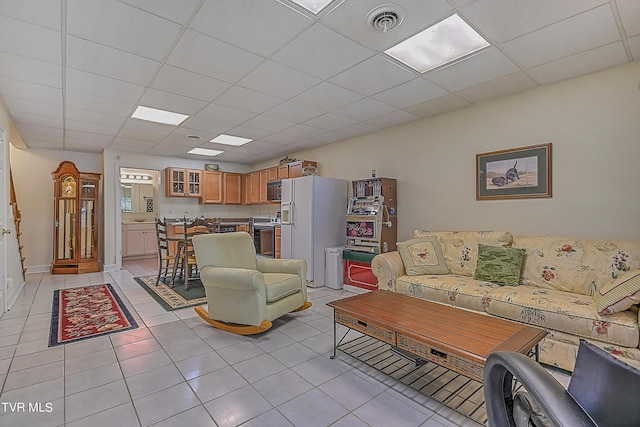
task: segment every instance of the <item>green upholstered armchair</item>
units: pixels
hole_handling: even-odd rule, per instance
[[[307,265],[305,260],[257,258],[252,236],[245,232],[233,232],[230,233],[197,235],[193,237],[193,244],[200,276],[205,289],[208,305],[208,311],[201,307],[195,307],[196,312],[206,321],[217,328],[244,335],[260,333],[272,327],[272,321],[288,313],[308,308],[312,305],[307,300],[306,273]]]

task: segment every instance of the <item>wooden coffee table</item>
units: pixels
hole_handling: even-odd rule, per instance
[[[335,301],[326,304],[334,309],[334,349],[332,359],[336,357],[336,350],[346,335],[337,343],[336,324],[340,324],[368,335],[418,357],[435,363],[477,381],[482,382],[483,369],[487,358],[493,351],[513,351],[524,354],[528,354],[533,351],[538,361],[538,344],[548,333],[543,329],[467,310],[431,302],[392,292],[381,290],[371,292]]]

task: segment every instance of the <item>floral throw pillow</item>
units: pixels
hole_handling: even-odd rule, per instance
[[[448,274],[449,270],[446,264],[440,245],[437,240],[436,236],[427,236],[413,239],[397,243],[398,250],[404,264],[407,275],[444,274]]]
[[[526,255],[526,250],[519,248],[507,248],[478,244],[478,257],[474,277],[477,280],[483,280],[502,285],[514,286],[518,286],[522,270],[522,266]]]
[[[611,314],[629,309],[632,305],[640,303],[640,270],[629,271],[614,279],[594,294],[594,299],[596,303],[596,307],[599,314],[604,315]]]

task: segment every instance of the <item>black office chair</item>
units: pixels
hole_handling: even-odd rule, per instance
[[[510,352],[495,352],[488,357],[484,371],[484,393],[489,427],[518,426],[550,426],[565,427],[592,426],[623,427],[640,425],[640,370],[634,368],[586,341],[581,340],[574,370],[567,390],[543,367],[532,359],[521,354]],[[514,379],[523,386],[514,395]]]

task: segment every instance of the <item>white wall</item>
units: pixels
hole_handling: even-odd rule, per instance
[[[321,175],[352,179],[368,178],[374,168],[378,176],[398,179],[398,204],[399,240],[408,239],[414,229],[454,230],[505,229],[517,235],[561,235],[569,237],[640,240],[640,166],[640,60],[626,65],[455,111],[350,140],[291,154],[294,158],[318,161]],[[552,142],[553,198],[533,199],[475,201],[475,154]]]
[[[399,240],[409,238],[413,229],[451,230],[506,229],[517,235],[560,235],[583,238],[640,239],[640,198],[638,191],[640,180],[640,60],[622,66],[441,115],[315,149],[289,154],[295,158],[318,161],[320,175],[352,180],[366,178],[376,168],[378,176],[398,179],[398,206]],[[103,258],[106,265],[114,265],[116,257],[116,207],[117,172],[121,166],[161,170],[167,166],[203,167],[203,162],[106,151],[103,156],[77,153],[36,150],[28,151],[13,150],[11,159],[20,209],[23,213],[26,263],[31,266],[51,263],[52,249],[53,188],[50,174],[61,160],[72,159],[81,170],[103,172],[104,190]],[[475,201],[475,154],[537,144],[553,142],[553,198],[546,199]],[[181,216],[186,209],[194,215],[228,216],[258,214],[271,208],[201,206],[193,199],[160,198],[161,216]],[[251,167],[221,163],[221,170],[243,172],[277,164],[277,158]]]

